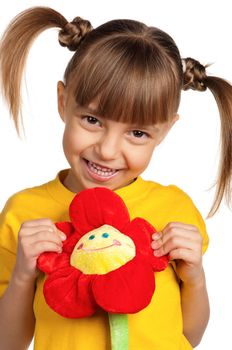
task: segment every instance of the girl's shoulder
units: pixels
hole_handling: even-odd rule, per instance
[[[60,171],[54,179],[37,186],[30,187],[17,192],[10,197],[6,203],[4,210],[17,210],[21,208],[30,210],[36,208],[50,207],[51,205],[56,206],[56,204],[67,206],[69,205],[74,195],[74,194],[64,187],[61,180],[61,176],[64,171]]]
[[[26,203],[29,206],[33,205],[33,202],[35,198],[42,197],[46,198],[46,185],[48,184],[43,184],[38,186],[26,188],[17,192],[10,196],[6,203],[4,208],[3,211],[7,208],[7,210],[11,210],[12,208],[16,208],[24,206],[25,206]]]
[[[192,199],[191,198],[184,190],[177,186],[173,184],[164,185],[150,180],[145,180],[140,177],[139,181],[140,183],[141,188],[144,192],[146,194],[149,196],[162,196],[165,200],[172,201],[172,200],[177,201],[175,200],[182,201],[186,201],[192,203],[193,203]]]

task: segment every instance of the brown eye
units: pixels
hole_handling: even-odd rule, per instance
[[[140,130],[133,130],[132,132],[133,136],[137,138],[141,138],[145,136],[145,137],[149,135],[148,134]]]
[[[82,115],[81,118],[82,123],[85,127],[89,128],[87,127],[101,127],[102,125],[101,121],[99,121],[99,119],[93,116],[89,115]]]
[[[85,117],[88,123],[96,125],[94,124],[97,124],[99,122],[97,118],[91,116],[87,116]]]

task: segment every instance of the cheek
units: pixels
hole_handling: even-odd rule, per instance
[[[132,152],[131,151],[129,156],[128,154],[128,164],[131,169],[140,171],[145,170],[149,163],[151,159],[154,149],[154,147],[148,147],[144,148],[138,149]],[[133,155],[133,156],[130,155],[134,154]]]
[[[69,128],[66,125],[65,130],[63,136],[63,145],[64,151],[66,154],[75,149],[76,147],[76,142],[74,137],[73,132],[71,132]]]
[[[76,128],[67,125],[64,132],[63,139],[63,144],[64,152],[67,153],[72,152],[79,153],[85,149],[90,146],[90,141],[86,134],[82,132]]]

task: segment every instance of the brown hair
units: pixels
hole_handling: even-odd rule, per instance
[[[208,87],[213,94],[217,103],[219,111],[221,123],[221,153],[217,184],[216,192],[214,202],[211,208],[209,215],[210,216],[214,215],[218,209],[224,196],[228,205],[231,205],[231,195],[232,197],[231,188],[232,166],[232,88],[231,84],[223,79],[213,76],[207,76],[205,67],[197,61],[191,58],[186,58],[184,61],[184,80],[183,89],[186,90],[191,89],[201,91],[205,91]]]
[[[35,7],[20,13],[10,24],[3,36],[0,46],[0,65],[2,81],[2,89],[7,101],[17,129],[19,131],[20,98],[20,90],[21,80],[28,52],[33,40],[45,29],[55,27],[60,28],[59,37],[59,43],[75,52],[66,69],[64,79],[67,88],[75,97],[77,104],[84,106],[97,99],[98,110],[97,114],[115,120],[142,125],[164,122],[172,118],[177,112],[180,101],[181,89],[192,89],[203,91],[209,88],[214,95],[220,111],[222,130],[222,153],[216,197],[210,213],[212,215],[216,212],[222,200],[224,193],[229,204],[230,198],[232,159],[232,86],[223,79],[207,76],[205,69],[199,62],[189,58],[182,60],[176,44],[169,35],[157,28],[147,26],[141,22],[130,20],[112,20],[92,30],[90,22],[77,17],[70,23],[60,14],[52,9],[44,7]]]

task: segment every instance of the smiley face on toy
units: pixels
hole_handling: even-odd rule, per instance
[[[77,242],[70,259],[70,264],[86,274],[95,274],[102,275],[114,270],[122,266],[134,258],[135,254],[135,245],[133,241],[130,237],[123,234],[120,231],[113,227],[105,224],[99,228],[93,230],[86,234]]]

